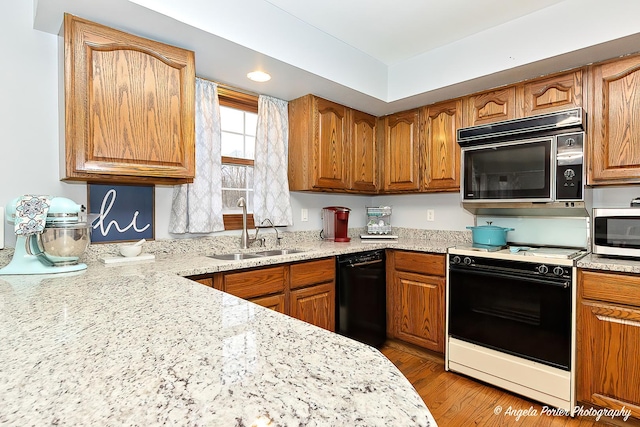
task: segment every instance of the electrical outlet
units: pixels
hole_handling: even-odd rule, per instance
[[[304,208],[302,208],[301,211],[301,222],[307,222],[308,220],[308,209]]]
[[[428,209],[427,212],[427,221],[429,221],[431,222],[435,220],[435,213],[433,209]]]

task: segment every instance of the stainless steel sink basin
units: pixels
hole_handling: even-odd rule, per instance
[[[225,254],[209,255],[209,257],[220,260],[241,260],[254,258],[258,258],[262,255],[259,255],[251,253],[229,253]]]
[[[272,256],[285,255],[299,253],[304,252],[303,250],[289,249],[276,249],[272,250],[268,250],[254,253],[257,255],[264,256]]]

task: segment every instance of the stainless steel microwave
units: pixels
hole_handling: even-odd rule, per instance
[[[596,254],[605,255],[631,257],[640,258],[640,207],[631,207],[629,208],[594,208],[593,213],[592,252]]]
[[[584,200],[585,171],[583,166],[584,152],[584,136],[585,114],[581,108],[574,109],[507,121],[459,129],[457,133],[457,141],[461,148],[461,190],[463,203],[512,202],[564,202]]]

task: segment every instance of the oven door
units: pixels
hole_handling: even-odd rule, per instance
[[[552,183],[555,178],[555,157],[554,136],[549,136],[523,141],[513,141],[484,145],[467,147],[463,148],[462,159],[463,201],[510,201],[547,202],[553,200],[555,187]]]
[[[466,266],[450,265],[449,292],[448,330],[451,337],[565,370],[571,370],[571,284],[565,279],[553,279],[533,277],[529,274],[510,273],[479,270]]]

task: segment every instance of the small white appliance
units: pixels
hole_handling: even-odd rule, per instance
[[[640,258],[640,207],[635,207],[617,208],[593,208],[593,229],[592,252],[599,255],[608,256]]]

